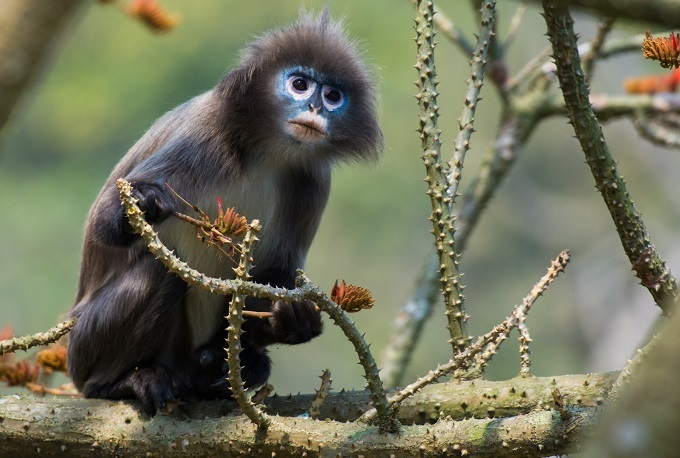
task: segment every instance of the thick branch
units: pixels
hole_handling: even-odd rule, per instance
[[[602,402],[617,374],[592,374],[551,378],[519,378],[503,382],[476,381],[443,383],[427,387],[422,392],[404,401],[399,415],[405,423],[439,422],[435,425],[405,426],[400,435],[379,435],[377,428],[358,423],[342,423],[356,418],[356,411],[370,407],[368,392],[331,393],[321,408],[319,419],[333,418],[333,421],[318,421],[274,416],[263,443],[257,444],[255,429],[245,415],[232,416],[227,413],[237,407],[234,402],[207,402],[182,405],[173,414],[160,414],[150,420],[142,416],[137,403],[90,399],[38,398],[31,396],[9,396],[0,398],[0,441],[3,455],[18,456],[65,454],[73,456],[89,453],[104,455],[144,456],[148,451],[166,456],[194,454],[223,457],[249,453],[256,456],[300,456],[304,452],[315,457],[320,451],[329,456],[363,454],[367,456],[414,456],[442,456],[444,447],[450,452],[466,450],[472,456],[542,456],[565,453],[575,448],[594,425],[601,409],[594,407]],[[288,397],[277,396],[266,400],[266,404],[271,414],[296,415],[307,411],[313,395]],[[564,423],[557,412],[543,409],[551,405],[550,390],[558,388],[570,407],[573,419]],[[517,415],[509,418],[499,418],[508,414]]]

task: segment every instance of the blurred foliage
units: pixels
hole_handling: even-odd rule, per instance
[[[199,5],[178,0],[163,0],[168,10],[182,14],[180,26],[165,35],[156,35],[112,8],[91,6],[81,18],[49,72],[4,133],[0,147],[0,325],[12,323],[18,336],[50,328],[70,305],[76,290],[82,229],[90,205],[115,163],[158,115],[213,86],[237,60],[239,49],[254,35],[294,20],[301,5],[318,11],[326,1],[249,2],[202,0]],[[533,369],[539,376],[619,368],[641,340],[657,311],[645,291],[637,286],[581,152],[562,118],[540,127],[473,235],[462,260],[471,333],[480,333],[501,320],[543,274],[545,265],[563,248],[571,248],[574,259],[564,275],[540,301],[528,321],[533,336]],[[343,167],[336,171],[331,199],[308,260],[307,271],[313,281],[329,292],[336,277],[370,288],[377,305],[353,316],[378,357],[394,316],[406,297],[431,245],[429,209],[416,129],[413,12],[409,1],[373,1],[347,0],[330,5],[334,16],[343,16],[351,35],[361,40],[369,61],[379,69],[381,80],[381,121],[386,140],[385,159],[374,169]],[[605,134],[651,231],[672,268],[680,259],[680,250],[675,248],[680,216],[675,170],[680,170],[678,152],[658,149],[636,138],[627,121],[606,126]],[[273,349],[274,369],[271,382],[279,392],[310,392],[318,386],[318,371],[327,367],[333,372],[333,389],[364,387],[355,353],[342,334],[327,321],[326,333],[311,343],[294,349],[283,347]],[[437,57],[444,152],[454,137],[469,66],[457,50],[441,36]],[[434,315],[414,356],[407,380],[450,358],[443,313]],[[477,116],[476,131],[463,175],[463,188],[476,169],[482,152],[494,138],[497,125],[494,88],[487,86]],[[592,92],[622,93],[622,78],[650,71],[653,65],[635,54],[598,64]],[[546,46],[543,20],[531,7],[508,58],[514,72]],[[520,369],[516,345],[508,342],[488,373],[491,378],[510,377]],[[468,2],[441,5],[467,34],[475,28]],[[518,3],[500,2],[498,23],[501,37]],[[582,37],[592,36],[594,20],[576,16]],[[640,33],[643,29],[627,25],[623,33]]]

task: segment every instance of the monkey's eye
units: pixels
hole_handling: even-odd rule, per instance
[[[286,88],[288,92],[292,95],[295,100],[304,100],[309,98],[314,91],[316,87],[316,83],[313,81],[301,76],[291,76],[286,83]]]
[[[330,86],[324,86],[322,89],[322,98],[325,108],[331,111],[335,110],[342,106],[344,102],[344,97],[341,91],[337,89]]]

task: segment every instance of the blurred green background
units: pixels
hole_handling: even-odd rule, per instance
[[[242,45],[261,32],[295,20],[301,6],[320,11],[326,1],[242,1],[204,0],[199,3],[163,0],[168,10],[182,14],[181,25],[166,35],[156,35],[111,7],[90,6],[78,19],[44,78],[22,105],[3,134],[0,149],[0,325],[12,324],[17,336],[44,330],[56,323],[75,296],[83,224],[90,205],[115,163],[154,120],[166,111],[213,86],[234,64]],[[572,249],[573,263],[531,313],[529,320],[533,341],[534,372],[539,376],[619,368],[645,337],[658,312],[645,290],[637,285],[582,154],[564,118],[555,118],[541,126],[474,232],[462,261],[471,331],[479,335],[504,318],[545,271],[547,264],[564,248]],[[369,288],[376,298],[376,307],[353,316],[378,357],[386,342],[392,320],[407,296],[431,246],[429,208],[416,128],[413,9],[407,0],[347,0],[332,2],[333,16],[342,16],[351,35],[361,40],[369,62],[380,70],[381,121],[386,141],[384,160],[373,168],[342,167],[335,172],[330,203],[308,259],[307,273],[328,292],[337,277]],[[657,149],[637,138],[628,120],[607,125],[605,133],[658,248],[673,267],[680,262],[677,228],[680,222],[680,202],[676,186],[680,160],[677,151]],[[274,369],[271,381],[279,393],[313,391],[324,368],[331,369],[335,389],[364,387],[356,356],[341,332],[327,321],[325,334],[306,346],[273,348]],[[451,152],[469,69],[466,58],[442,35],[437,52],[444,154]],[[407,381],[451,357],[441,306],[428,324],[407,376]],[[496,93],[490,84],[477,111],[476,130],[464,172],[463,189],[477,168],[481,154],[494,140],[498,118]],[[622,77],[661,71],[637,53],[599,63],[593,92],[622,93]],[[530,8],[507,59],[513,73],[547,45],[544,23],[537,10]],[[516,341],[509,341],[489,369],[489,378],[512,377],[520,367]],[[442,2],[442,7],[470,37],[476,27],[468,2]],[[499,2],[499,30],[502,38],[518,3]],[[592,37],[595,21],[579,13],[576,25],[584,38]],[[644,32],[645,25],[623,24],[615,34]]]

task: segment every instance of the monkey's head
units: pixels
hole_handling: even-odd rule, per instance
[[[223,109],[227,138],[232,148],[245,161],[278,160],[298,163],[343,160],[375,160],[382,149],[382,135],[377,121],[376,108],[376,77],[363,62],[355,44],[347,38],[340,24],[330,21],[327,10],[317,17],[303,15],[294,25],[272,31],[253,42],[245,49],[239,66],[219,83],[218,92],[225,102]],[[272,158],[273,153],[281,157]]]

